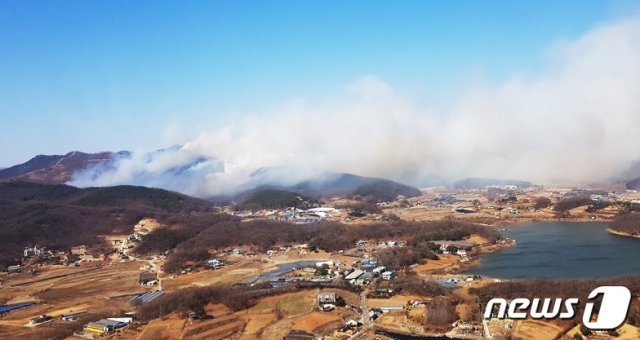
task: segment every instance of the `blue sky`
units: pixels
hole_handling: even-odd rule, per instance
[[[534,74],[544,67],[547,49],[555,42],[574,39],[594,27],[637,12],[640,3],[631,1],[193,1],[52,1],[4,0],[0,5],[0,167],[25,161],[36,154],[65,153],[72,150],[94,151],[164,147],[170,140],[162,137],[169,125],[178,124],[184,128],[215,129],[217,123],[245,113],[272,109],[292,98],[313,98],[318,100],[334,94],[364,75],[375,75],[400,91],[437,103],[453,96],[472,78],[480,77],[486,82],[498,82],[516,73]]]

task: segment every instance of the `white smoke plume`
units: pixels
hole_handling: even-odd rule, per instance
[[[342,96],[315,105],[298,100],[273,113],[245,116],[234,123],[195,137],[181,147],[165,150],[160,153],[137,154],[119,161],[110,168],[94,169],[77,175],[70,183],[78,186],[128,184],[156,186],[201,196],[230,193],[251,183],[251,174],[262,167],[282,167],[290,170],[273,181],[291,184],[326,171],[337,171],[388,178],[418,184],[431,177],[454,179],[470,176],[523,179],[543,184],[605,181],[628,168],[640,155],[640,19],[636,16],[611,24],[596,28],[574,41],[553,45],[550,50],[551,59],[543,72],[534,76],[514,76],[498,86],[473,86],[462,92],[446,110],[438,112],[417,104],[374,76],[366,76],[347,88]]]

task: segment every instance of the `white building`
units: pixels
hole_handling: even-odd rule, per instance
[[[364,271],[357,269],[345,277],[346,280],[354,280],[363,275],[364,273]]]

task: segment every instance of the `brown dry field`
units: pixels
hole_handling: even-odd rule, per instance
[[[14,338],[29,335],[37,336],[40,332],[46,331],[51,326],[46,324],[35,329],[22,327],[32,318],[42,314],[56,316],[73,311],[85,310],[91,314],[99,314],[126,311],[130,311],[134,308],[128,304],[129,294],[146,291],[150,288],[140,286],[137,282],[142,262],[131,262],[108,264],[95,262],[78,268],[71,268],[60,266],[51,266],[43,268],[41,273],[34,276],[29,274],[22,274],[14,276],[4,277],[5,282],[0,290],[0,298],[7,299],[9,303],[38,300],[37,304],[8,313],[0,321],[0,338]],[[56,324],[64,321],[56,320]]]
[[[632,325],[627,324],[623,324],[618,330],[620,336],[615,337],[604,335],[599,335],[598,339],[606,339],[629,340],[633,340],[640,339],[640,328]],[[577,325],[570,330],[565,333],[562,337],[563,340],[569,340],[573,339],[574,334],[580,333],[580,325]]]
[[[305,290],[303,291],[295,292],[262,298],[257,304],[248,310],[249,314],[253,313],[257,313],[261,314],[266,313],[278,313],[284,317],[291,317],[309,313],[314,309],[316,298],[317,290]]]
[[[231,310],[223,304],[210,304],[205,307],[206,312],[210,315],[214,316],[214,319],[199,321],[190,321],[183,318],[177,313],[172,314],[162,319],[157,319],[153,320],[146,325],[141,326],[141,333],[132,332],[129,336],[120,337],[142,340],[153,339],[177,339],[186,338],[195,339],[199,338],[210,339],[221,339],[238,332],[244,328],[246,321],[243,320],[232,314]]]
[[[330,327],[334,328],[340,325],[344,321],[339,316],[321,312],[315,312],[296,318],[294,321],[293,329],[306,331],[316,333],[320,333],[322,328]]]
[[[277,316],[273,313],[266,313],[262,314],[243,314],[239,316],[244,320],[246,324],[245,328],[243,332],[243,336],[248,337],[255,336],[259,336],[262,330],[277,320]]]
[[[401,312],[392,312],[390,313],[386,313],[376,320],[376,323],[386,326],[392,326],[397,328],[401,328],[405,327],[407,323],[407,319],[405,314]]]
[[[377,325],[381,325],[386,329],[409,333],[415,332],[420,333],[425,331],[424,323],[425,317],[425,308],[420,306],[418,307],[409,309],[408,311],[392,311],[385,313],[374,322]]]
[[[222,268],[214,270],[209,270],[205,269],[183,275],[177,275],[172,278],[168,276],[162,278],[162,283],[163,289],[169,291],[190,286],[204,286],[234,284],[246,278],[250,277],[275,269],[278,264],[304,260],[311,260],[324,261],[329,260],[342,262],[350,265],[357,259],[339,254],[333,255],[323,251],[299,254],[300,252],[293,250],[289,250],[291,251],[278,253],[271,257],[261,254],[255,257],[247,258],[243,256],[235,256],[231,264]]]
[[[152,320],[152,321],[148,323],[142,332],[137,338],[138,340],[173,339],[178,339],[181,337],[186,321],[175,316],[169,318]]]
[[[241,319],[233,315],[227,315],[214,318],[210,320],[194,321],[184,328],[181,338],[198,339],[223,339],[242,330],[244,328],[245,322]]]
[[[558,326],[551,323],[536,320],[528,319],[526,320],[519,320],[515,322],[512,335],[514,339],[553,339],[562,334],[563,329]]]
[[[256,275],[262,272],[271,270],[276,268],[274,264],[255,261],[243,261],[217,270],[203,270],[198,272],[175,276],[174,278],[167,277],[162,279],[162,285],[164,289],[169,291],[190,286],[204,286],[230,284],[236,283],[242,279]]]
[[[298,329],[322,333],[329,333],[348,318],[356,317],[354,312],[341,308],[328,312],[316,312],[316,296],[320,292],[317,288],[275,296],[262,298],[255,306],[245,311],[241,311],[234,314],[244,320],[246,325],[240,336],[241,339],[267,339],[282,338],[292,329]],[[338,289],[326,289],[322,292],[336,292],[348,303],[358,304],[358,294]]]
[[[439,255],[439,260],[426,260],[423,264],[413,267],[413,271],[420,276],[429,276],[432,272],[454,266],[460,261],[460,257],[456,255],[448,254]]]
[[[397,294],[392,297],[387,299],[371,298],[367,299],[367,305],[371,308],[375,308],[397,306],[407,306],[408,302],[417,301],[424,301],[426,298],[419,296],[415,295]]]

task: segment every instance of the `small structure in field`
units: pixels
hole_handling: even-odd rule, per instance
[[[140,274],[139,279],[139,284],[144,285],[148,284],[151,281],[157,281],[157,274],[152,272],[144,272]]]
[[[317,296],[317,301],[319,305],[328,304],[335,304],[337,300],[337,294],[335,293],[319,293]]]

